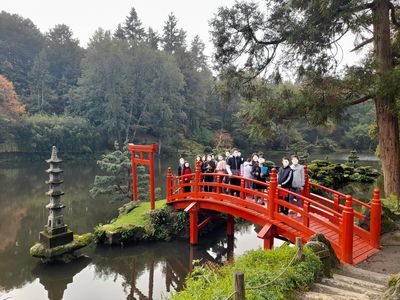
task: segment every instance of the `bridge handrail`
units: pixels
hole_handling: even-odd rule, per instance
[[[325,191],[331,194],[339,196],[339,197],[345,199],[347,195],[340,192],[334,190],[323,186],[315,183],[309,182],[310,187],[314,187]],[[370,205],[359,200],[355,198],[353,198],[352,201],[353,202],[358,204],[368,209],[371,209],[371,205]],[[338,205],[342,208],[345,207],[341,204]]]

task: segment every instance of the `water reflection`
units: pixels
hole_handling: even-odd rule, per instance
[[[68,285],[73,282],[74,276],[86,268],[91,261],[91,259],[85,256],[82,256],[68,264],[52,264],[46,265],[39,263],[36,266],[32,271],[33,276],[39,279],[40,284],[46,289],[48,298],[50,300],[62,300],[64,295],[64,291],[66,290]]]

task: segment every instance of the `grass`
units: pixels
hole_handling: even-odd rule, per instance
[[[142,226],[146,225],[146,220],[145,216],[150,210],[150,202],[141,202],[139,206],[135,208],[127,214],[120,216],[114,221],[110,224],[102,226],[107,230],[113,231],[113,228],[118,228],[130,225]],[[166,200],[160,200],[155,202],[156,209],[160,209],[166,206]]]
[[[309,248],[304,248],[306,256],[304,261],[296,261],[282,273],[295,254],[296,249],[286,245],[273,251],[255,250],[249,251],[238,258],[234,263],[224,266],[219,269],[213,271],[200,267],[195,267],[193,272],[186,282],[186,288],[182,291],[171,295],[171,300],[180,300],[227,299],[234,291],[233,273],[237,271],[242,271],[245,275],[246,299],[252,300],[265,299],[275,300],[284,299],[295,299],[295,290],[307,290],[309,286],[321,272],[322,268],[318,257]],[[267,286],[260,287],[266,283],[274,281]],[[259,287],[255,289],[247,289],[251,287]]]

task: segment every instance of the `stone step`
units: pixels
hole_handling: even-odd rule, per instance
[[[336,299],[338,295],[339,296],[343,296],[349,298],[353,297],[353,298],[361,300],[369,300],[371,299],[367,295],[345,290],[343,290],[339,288],[326,285],[318,283],[314,283],[312,289],[312,291],[330,295],[335,296]]]
[[[360,279],[355,278],[342,275],[335,273],[333,273],[333,279],[334,279],[338,281],[345,282],[349,284],[364,288],[369,289],[376,292],[383,292],[386,288],[384,285],[371,282]]]
[[[337,288],[342,290],[356,293],[361,295],[365,295],[369,297],[368,299],[374,299],[378,298],[381,294],[381,292],[372,290],[364,285],[365,286],[359,286],[351,282],[342,280],[338,280],[333,278],[322,278],[320,282],[321,284],[332,287]]]
[[[340,265],[332,272],[349,277],[351,277],[369,282],[386,286],[388,282],[388,275],[383,274],[365,270],[351,266],[347,265]]]
[[[357,296],[357,297],[342,296],[338,295],[328,294],[324,294],[316,292],[311,291],[300,295],[298,295],[296,299],[301,300],[357,300],[364,299]]]

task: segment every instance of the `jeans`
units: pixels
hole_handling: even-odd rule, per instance
[[[289,196],[289,201],[292,205],[294,203],[294,199],[296,199],[297,205],[298,207],[302,207],[302,202],[300,198],[295,196],[291,194]],[[294,187],[290,188],[290,190],[291,191],[297,194],[301,194],[301,188],[299,187]]]

